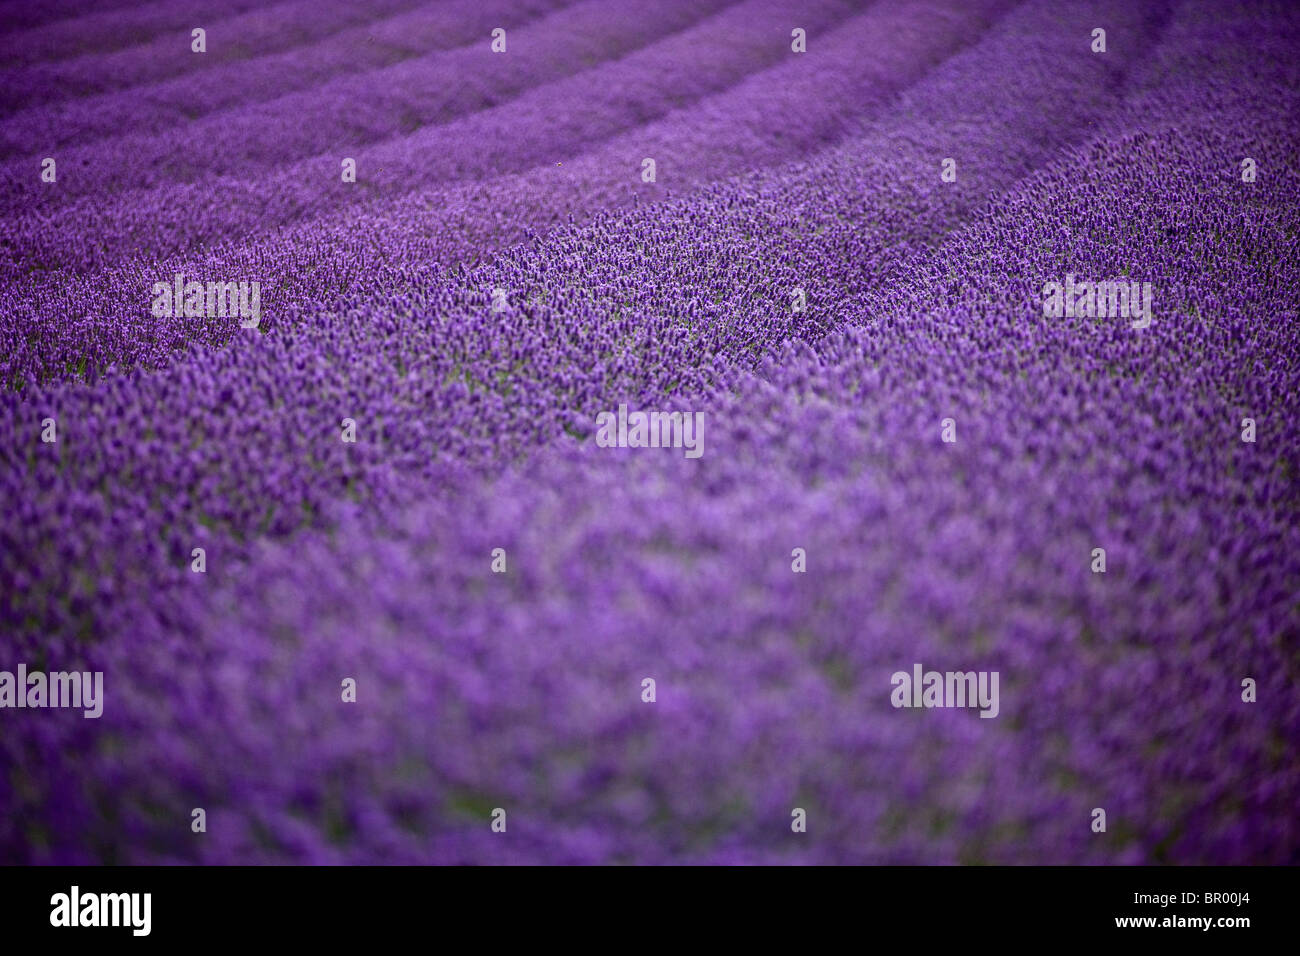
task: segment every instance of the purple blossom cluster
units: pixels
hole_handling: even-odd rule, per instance
[[[484,4],[337,6],[297,33],[287,4],[269,7],[245,56],[284,90],[241,80],[230,63],[138,67],[118,81],[4,102],[0,362],[0,667],[103,670],[104,715],[0,710],[0,861],[32,863],[1289,863],[1300,861],[1300,702],[1295,665],[1300,626],[1300,349],[1297,341],[1299,20],[1278,5],[1252,2],[803,4],[512,4],[507,53],[491,53]],[[147,57],[164,38],[187,50],[186,0],[146,8],[51,6],[47,22],[5,21],[6,69],[29,74]],[[262,282],[263,321],[153,318],[148,290],[173,275]],[[1001,674],[1001,713],[892,708],[889,676],[912,665]],[[1151,281],[1154,323],[1043,315],[1041,288],[1068,275]],[[705,454],[597,446],[596,416],[620,405],[705,414]],[[456,13],[427,49],[375,53],[348,44]],[[188,109],[193,130],[242,130],[236,150],[181,145],[153,109]],[[58,183],[42,184],[31,128],[63,119]],[[124,135],[96,121],[97,109],[142,123]],[[358,158],[357,183],[340,182],[339,157]],[[28,34],[50,37],[42,57],[17,41]],[[792,28],[808,31],[808,53],[791,52]],[[1087,46],[1095,26],[1108,31],[1105,55]],[[494,807],[509,812],[506,834],[488,826]]]

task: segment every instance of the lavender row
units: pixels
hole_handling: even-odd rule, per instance
[[[418,8],[344,30],[306,46],[185,73],[177,77],[59,103],[42,102],[6,118],[0,125],[0,157],[23,156],[41,158],[59,149],[74,148],[80,151],[95,140],[120,136],[127,129],[133,137],[145,133],[175,133],[177,124],[224,110],[247,106],[320,85],[344,74],[374,70],[435,52],[481,42],[496,27],[516,29],[530,16],[543,16],[558,7],[558,3],[479,2],[456,0],[433,8]],[[87,67],[97,75],[103,67]],[[217,42],[228,42],[215,35],[213,53]]]
[[[226,5],[215,15],[210,5],[168,0],[129,11],[110,11],[0,37],[0,80],[6,92],[0,110],[4,116],[24,107],[47,105],[124,88],[240,60],[252,49],[267,53],[287,50],[412,6],[411,0],[380,0],[363,8],[347,3],[294,0],[265,6],[243,1]],[[213,35],[213,48],[196,56],[192,31],[197,28]]]
[[[934,63],[989,26],[994,10],[889,7],[858,18],[824,39],[822,68],[811,70],[797,61],[763,72],[735,88],[614,139],[562,165],[542,167],[522,174],[443,188],[425,194],[358,204],[358,209],[249,243],[229,243],[198,259],[138,260],[106,272],[33,283],[28,279],[10,284],[6,335],[8,363],[0,375],[12,387],[57,376],[96,376],[110,367],[157,366],[188,343],[224,344],[238,328],[234,322],[159,322],[150,315],[144,294],[161,276],[258,277],[263,286],[262,329],[269,329],[293,312],[338,311],[341,301],[368,298],[401,276],[426,277],[430,268],[474,261],[574,217],[695,186],[756,162],[774,163],[831,143],[887,104],[891,95],[923,75]],[[663,185],[640,182],[638,164],[648,147],[661,158]],[[71,300],[80,304],[78,321],[49,322]],[[782,103],[789,120],[775,126],[764,103]],[[910,32],[905,28],[915,12],[927,15],[930,29]],[[976,82],[986,64],[963,65],[963,82]],[[929,107],[939,107],[946,95],[935,85]]]
[[[940,281],[917,283],[903,270],[872,293],[863,321],[812,346],[792,343],[751,370],[726,370],[716,388],[672,397],[621,390],[635,404],[705,411],[707,452],[696,462],[673,452],[595,448],[589,420],[536,459],[487,486],[447,465],[433,503],[391,503],[369,517],[340,508],[335,529],[261,547],[225,568],[215,559],[160,619],[141,611],[99,660],[119,681],[118,714],[106,714],[100,747],[46,795],[44,832],[153,862],[1284,863],[1297,849],[1288,823],[1300,780],[1283,747],[1300,729],[1300,709],[1284,641],[1300,627],[1292,597],[1300,580],[1296,501],[1287,476],[1297,446],[1295,324],[1273,324],[1295,286],[1261,281],[1291,254],[1297,185],[1293,177],[1252,203],[1253,215],[1277,230],[1232,223],[1242,197],[1186,161],[1186,140],[1213,141],[1221,117],[1205,112],[1150,140],[1140,163],[1121,136],[1053,166],[929,254],[919,253],[924,271],[978,252],[1000,269],[1004,302]],[[1096,319],[1048,323],[1021,273],[1051,274],[1064,259],[1092,276],[1139,262],[1168,287],[1159,322],[1142,331]],[[890,674],[919,660],[938,670],[988,668],[1004,675],[999,716],[892,708]],[[1164,221],[1160,211],[1101,199],[1160,194],[1172,167],[1227,242],[1196,240],[1192,260],[1145,238]],[[1061,201],[1086,185],[1100,197],[1087,233],[1052,229]],[[1202,325],[1184,319],[1234,282],[1259,291]],[[1274,375],[1242,376],[1262,333]],[[1242,443],[1237,420],[1244,408],[1262,423],[1257,444]],[[190,807],[205,807],[209,831],[196,838],[187,828]],[[487,826],[495,807],[510,813],[507,837]],[[807,811],[808,833],[790,833],[791,807]],[[1258,705],[1240,699],[1241,677],[1258,681]],[[957,441],[941,440],[940,415],[955,416]],[[1104,574],[1088,566],[1098,544],[1110,553]],[[1088,826],[1097,807],[1110,812],[1105,834]],[[1232,242],[1256,243],[1248,272]],[[356,704],[340,702],[341,680],[356,681]],[[114,806],[113,829],[96,823],[98,806]],[[807,572],[792,571],[793,549],[806,552]],[[911,321],[870,321],[890,307]],[[504,573],[491,571],[493,548],[506,553]],[[656,701],[642,699],[644,678],[656,680]]]
[[[537,28],[549,44],[538,62],[523,53],[496,55],[486,44],[332,83],[317,90],[195,122],[193,128],[232,137],[242,148],[214,154],[197,183],[183,158],[193,153],[191,144],[169,135],[126,139],[92,146],[90,158],[70,156],[74,170],[52,189],[32,174],[31,162],[5,165],[18,214],[4,221],[4,234],[30,263],[85,268],[91,263],[70,257],[63,244],[111,241],[117,249],[150,248],[173,252],[172,237],[211,242],[240,230],[197,232],[193,209],[216,204],[254,217],[260,228],[293,221],[323,202],[346,203],[369,193],[409,192],[413,184],[484,177],[561,159],[578,145],[596,142],[726,86],[788,52],[779,2],[753,0],[618,59],[572,75],[574,41],[558,21],[577,23],[566,17],[551,18]],[[629,47],[692,21],[696,5],[682,5],[675,14],[637,22]],[[830,0],[804,12],[812,27],[845,10],[841,0]],[[353,158],[360,172],[354,185],[344,179],[342,159]],[[481,89],[468,88],[460,79],[468,72],[488,78]],[[581,11],[598,23],[606,4]],[[495,107],[495,96],[519,94]],[[698,68],[702,58],[713,61],[709,71]],[[600,34],[592,50],[608,46]],[[500,145],[484,152],[484,141]]]
[[[586,3],[542,17],[538,22],[517,24],[514,58],[492,55],[489,29],[442,31],[462,41],[450,49],[436,49],[370,70],[346,69],[307,89],[253,102],[236,101],[231,108],[186,122],[187,136],[176,137],[175,123],[157,130],[140,130],[67,148],[60,155],[74,173],[60,179],[57,190],[31,175],[32,156],[4,163],[2,175],[13,185],[12,210],[55,209],[88,196],[126,194],[128,198],[161,187],[222,176],[255,175],[268,167],[285,166],[340,143],[358,145],[400,137],[422,126],[447,123],[557,79],[573,76],[591,59],[612,59],[669,35],[704,16],[695,4],[678,4],[652,20],[632,21],[627,6],[617,3],[608,11],[623,16],[599,17],[600,4]],[[195,143],[211,139],[227,140],[233,148],[217,151],[196,150]],[[315,49],[295,50],[293,63],[315,63]],[[482,76],[479,82],[465,83],[465,76]]]
[[[23,29],[44,26],[83,15],[89,10],[103,12],[112,9],[120,10],[133,4],[135,0],[49,0],[37,6],[25,4],[10,4],[0,9],[0,28],[7,34]]]
[[[1191,5],[1141,24],[1162,39],[1117,71],[1059,53],[1074,23],[1044,3],[1017,10],[971,52],[953,58],[862,135],[803,164],[752,174],[661,205],[561,229],[464,274],[424,276],[390,267],[388,298],[358,299],[322,325],[289,321],[251,346],[195,354],[164,373],[35,390],[4,405],[5,432],[30,438],[1,451],[7,501],[0,577],[16,653],[104,668],[110,693],[102,719],[32,713],[0,745],[16,773],[0,777],[0,854],[13,860],[213,862],[1289,862],[1297,851],[1290,819],[1300,782],[1285,745],[1300,731],[1300,703],[1288,670],[1297,621],[1295,247],[1297,194],[1287,25],[1262,10]],[[913,664],[1004,675],[998,718],[891,706],[891,673]],[[597,447],[594,416],[621,403],[705,414],[704,453]],[[1154,284],[1154,322],[1045,314],[1041,283],[1071,274]],[[1220,45],[1250,23],[1262,32],[1246,78]],[[932,143],[961,116],[955,181],[944,182]],[[59,442],[38,442],[44,414],[59,420]],[[510,812],[508,834],[487,826],[496,807]],[[207,833],[189,830],[193,807],[207,808]],[[807,812],[808,833],[791,833],[791,808]],[[1088,827],[1096,808],[1109,810],[1109,832]],[[358,442],[340,441],[340,416],[354,421]],[[207,549],[204,574],[191,570],[194,542]],[[1242,178],[1242,143],[1262,175]],[[1242,678],[1258,681],[1258,702],[1242,700]]]
[[[107,378],[92,386],[45,390],[6,402],[7,431],[33,438],[8,450],[19,510],[7,525],[13,623],[25,633],[80,633],[106,626],[97,588],[117,593],[144,585],[152,594],[200,525],[236,542],[310,525],[341,490],[365,498],[398,498],[407,480],[436,475],[448,460],[498,466],[575,424],[574,412],[626,392],[651,396],[708,383],[715,358],[742,360],[794,334],[813,337],[859,313],[862,297],[881,276],[960,222],[983,196],[942,185],[926,152],[908,144],[911,109],[926,102],[939,109],[949,82],[973,83],[1008,46],[1024,47],[1025,28],[1056,17],[1039,11],[1015,18],[998,38],[950,62],[898,115],[905,127],[892,139],[877,134],[844,145],[798,176],[782,169],[705,191],[668,215],[656,208],[563,230],[534,248],[515,249],[474,273],[426,279],[381,273],[381,279],[409,291],[299,323],[224,352],[199,352],[168,374]],[[972,164],[1008,185],[1041,159],[1040,144],[1023,144],[1019,124],[1036,122],[1023,106],[989,95],[985,142],[967,142]],[[367,445],[349,458],[336,439],[337,419],[357,413],[372,421],[405,421],[415,408],[422,413],[395,436],[396,449]],[[1056,69],[1039,86],[1044,117],[1068,104],[1084,113],[1091,73]],[[64,560],[99,567],[86,575],[89,602],[67,602],[58,569]],[[788,324],[788,289],[801,283],[819,308]],[[275,449],[275,491],[246,484],[267,449]],[[63,438],[57,448],[36,445],[43,419],[63,420]],[[75,517],[79,526],[104,530],[70,537],[57,530],[85,500],[94,510]],[[150,556],[120,566],[121,534]],[[873,195],[866,183],[907,182],[908,191]],[[489,309],[495,288],[509,290],[504,316]],[[133,525],[143,515],[158,515],[152,535]],[[1101,92],[1091,94],[1097,116],[1113,101]],[[708,254],[690,243],[696,233],[707,236]],[[1043,41],[1036,55],[1050,63],[1051,44]],[[156,421],[157,408],[177,409],[166,421]]]

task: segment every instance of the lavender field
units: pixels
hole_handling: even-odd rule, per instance
[[[1297,864],[1300,854],[1300,9],[1287,2],[984,0],[366,0],[51,0],[0,4],[0,863],[965,864]]]

